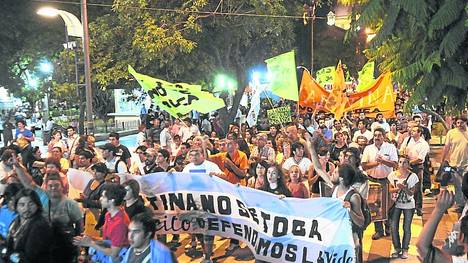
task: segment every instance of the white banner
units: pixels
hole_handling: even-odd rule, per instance
[[[246,187],[233,185],[219,178],[203,174],[165,173],[157,173],[134,178],[140,182],[142,193],[156,197],[158,224],[157,233],[200,233],[237,239],[247,244],[257,259],[264,260],[268,262],[323,262],[348,263],[355,262],[354,253],[354,246],[348,210],[344,208],[340,200],[331,198],[302,199],[290,198],[279,199],[276,195]]]

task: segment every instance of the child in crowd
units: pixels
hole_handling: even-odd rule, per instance
[[[302,180],[302,178],[300,170],[298,165],[292,165],[289,170],[289,175],[290,179],[287,185],[290,192],[291,192],[292,196],[292,197],[301,198],[309,198],[310,194],[307,188],[301,180]]]

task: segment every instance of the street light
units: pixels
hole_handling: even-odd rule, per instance
[[[83,45],[85,77],[86,93],[86,107],[87,133],[93,134],[94,128],[92,108],[92,97],[91,76],[90,63],[89,40],[88,24],[87,13],[87,9],[86,0],[81,0],[81,16],[83,23],[82,25],[78,18],[74,15],[70,13],[65,11],[50,7],[44,7],[38,10],[37,13],[39,15],[49,17],[53,17],[60,16],[65,23],[66,29],[66,41],[68,47],[68,36],[73,36],[82,38]],[[76,80],[78,86],[78,74],[76,74]],[[75,54],[75,63],[77,63],[76,58]]]
[[[50,113],[49,106],[49,98],[50,86],[52,77],[51,76],[53,72],[53,66],[51,62],[45,60],[41,62],[40,61],[39,68],[40,72],[47,76],[46,79],[49,82],[47,86],[46,85],[46,90],[44,100],[44,104],[45,114],[44,119],[45,121],[49,120]]]

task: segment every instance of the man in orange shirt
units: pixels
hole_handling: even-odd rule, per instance
[[[233,184],[237,184],[242,182],[245,183],[245,178],[247,171],[249,167],[248,159],[245,153],[239,150],[238,151],[239,146],[235,135],[232,139],[226,139],[219,144],[226,143],[226,152],[222,152],[214,155],[210,155],[210,160],[218,165],[225,175],[223,178]]]
[[[223,140],[220,144],[222,149],[223,148],[221,144],[226,143],[226,152],[222,152],[214,155],[210,155],[210,160],[218,165],[225,175],[221,178],[233,184],[239,184],[246,185],[245,176],[246,176],[249,165],[248,159],[245,153],[239,150],[238,151],[239,146],[237,140],[237,134],[231,133],[227,136],[228,138]],[[239,246],[239,241],[237,240],[231,239],[229,247],[226,250],[226,254],[229,255],[233,253]]]

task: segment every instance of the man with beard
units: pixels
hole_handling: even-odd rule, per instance
[[[385,142],[385,131],[381,128],[376,128],[373,135],[374,143],[367,146],[364,150],[361,163],[363,168],[372,181],[380,183],[383,187],[383,188],[388,190],[387,177],[397,166],[398,156],[396,147],[393,144]],[[377,240],[384,236],[384,231],[382,221],[373,223],[375,224],[375,232],[371,239]],[[385,227],[386,229],[385,234],[386,236],[390,235],[389,227],[387,219]],[[387,198],[389,197],[388,192],[386,192]]]
[[[378,113],[376,116],[375,123],[374,121],[371,125],[371,132],[375,132],[373,131],[378,127],[380,127],[384,129],[386,133],[390,131],[390,127],[388,123],[386,122],[385,121],[382,113]]]

